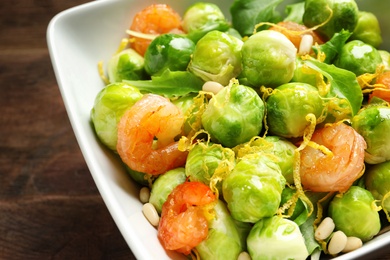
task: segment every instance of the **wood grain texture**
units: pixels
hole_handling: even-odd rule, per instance
[[[0,161],[0,259],[135,259],[111,217],[99,193],[83,158],[71,128],[53,71],[46,44],[46,30],[49,22],[53,16],[63,10],[88,1],[62,0],[43,1],[21,0],[19,1],[3,1],[0,7]]]
[[[52,17],[63,10],[87,2],[86,0],[20,0],[16,1],[2,1],[0,8],[0,259],[135,259],[112,219],[99,193],[83,158],[71,128],[50,62],[46,41],[46,29]],[[369,259],[390,259],[390,249],[385,248]]]

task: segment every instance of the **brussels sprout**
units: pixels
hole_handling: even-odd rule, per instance
[[[249,37],[244,43],[242,50],[242,61],[243,67],[242,76],[253,86],[260,86],[264,85],[268,87],[274,87],[289,82],[293,77],[296,64],[296,60],[297,50],[290,40],[280,32],[269,30],[263,30]]]
[[[145,69],[148,74],[153,76],[156,75],[161,75],[164,71],[168,69],[172,71],[184,71],[186,70],[192,54],[195,48],[194,42],[182,35],[176,34],[163,34],[156,37],[150,44],[145,53]]]
[[[338,55],[334,63],[338,67],[351,71],[358,76],[367,73],[375,73],[377,66],[382,63],[382,59],[378,51],[374,47],[359,40],[354,40],[345,44]]]
[[[388,51],[382,50],[378,50],[379,53],[381,57],[383,65],[385,66],[385,71],[389,71],[390,69],[390,53]]]
[[[198,181],[208,185],[210,184],[210,181],[220,163],[225,160],[232,161],[234,158],[234,152],[227,148],[225,148],[220,145],[209,143],[210,144],[201,143],[197,143],[189,152],[186,162],[185,172],[187,177],[192,181]],[[219,182],[217,187],[221,192],[221,182]]]
[[[148,186],[153,179],[153,176],[148,174],[136,171],[132,169],[125,164],[124,164],[126,171],[134,181],[143,186]]]
[[[365,151],[365,162],[371,164],[375,164],[390,160],[390,107],[381,105],[371,105],[359,111],[357,115],[353,117],[352,122],[352,126],[359,134],[363,136],[367,144],[367,147]]]
[[[363,241],[367,241],[369,240],[380,231],[381,225],[378,211],[373,206],[374,198],[368,190],[357,186],[352,186],[346,193],[335,196],[330,203],[328,210],[328,214],[334,221],[336,229],[344,232],[348,236],[354,236],[359,238]]]
[[[276,212],[281,201],[281,194],[286,182],[282,174],[279,166],[270,158],[266,154],[258,153],[256,154],[250,154],[245,156],[237,163],[235,167],[222,183],[223,196],[227,204],[233,218],[240,221],[254,223],[263,218],[273,216]]]
[[[247,238],[248,250],[252,260],[263,259],[306,259],[309,255],[303,236],[297,224],[290,220],[277,216],[272,216],[274,217],[265,218],[259,221],[254,225]]]
[[[240,235],[237,229],[234,221],[227,209],[225,205],[220,199],[214,208],[215,216],[209,223],[209,230],[207,238],[195,247],[197,250],[201,259],[207,260],[208,259],[212,260],[217,259],[226,260],[230,259],[232,260],[236,260],[238,256],[243,249],[244,245],[241,244],[241,240]]]
[[[322,24],[326,22],[323,26],[320,26],[317,30],[318,33],[327,39],[330,39],[335,33],[339,32],[343,29],[348,31],[353,32],[358,22],[358,18],[359,12],[357,4],[354,0],[305,0],[305,11],[303,15],[303,23],[310,28]],[[329,21],[325,22],[329,19],[331,17]],[[331,13],[330,8],[332,11]]]
[[[110,83],[122,82],[124,80],[137,80],[146,79],[147,75],[144,69],[144,58],[140,55],[133,49],[126,49],[111,57],[110,61],[109,59],[107,70]]]
[[[263,102],[257,93],[252,88],[236,83],[231,84],[223,89],[211,99],[207,107],[202,116],[202,123],[205,130],[210,134],[212,139],[221,144],[227,147],[233,147],[237,145],[248,141],[254,136],[258,135],[262,128],[262,122],[265,110]]]
[[[378,19],[377,18],[373,13],[360,11],[359,13],[357,26],[355,28],[351,37],[352,40],[360,40],[366,43],[371,45],[376,48],[378,48],[382,42],[381,31]]]
[[[370,191],[373,196],[376,200],[382,201],[382,207],[388,212],[390,211],[390,201],[387,197],[383,202],[384,195],[388,196],[390,191],[390,161],[385,161],[387,162],[380,163],[367,168],[365,172],[365,181],[366,189]]]
[[[196,42],[209,32],[214,30],[223,31],[227,31],[230,27],[223,13],[217,5],[212,3],[204,2],[197,2],[189,7],[185,12],[183,16],[183,20],[182,24],[183,30],[187,33],[187,37],[191,39]]]
[[[153,184],[151,190],[149,202],[155,207],[158,213],[161,213],[162,207],[168,196],[174,188],[178,185],[186,181],[185,169],[181,167],[171,170],[170,170],[163,174],[158,177]]]
[[[277,162],[281,169],[282,173],[286,180],[289,184],[293,184],[294,183],[293,174],[294,160],[295,162],[294,156],[296,147],[294,144],[287,140],[281,137],[275,136],[267,136],[266,135],[265,140],[272,143],[273,145],[272,149],[273,150],[269,151],[277,157]]]
[[[142,98],[142,95],[137,88],[132,87],[124,83],[113,83],[108,85],[98,93],[95,99],[94,105],[91,111],[91,119],[96,133],[101,142],[113,151],[116,151],[117,137],[117,125],[124,112],[140,99]]]
[[[191,125],[196,122],[196,117],[195,113],[199,110],[195,103],[194,98],[197,96],[194,94],[188,94],[190,95],[182,96],[174,100],[172,100],[172,103],[179,107],[183,114],[183,115],[187,116],[185,120],[185,122],[183,126],[184,135],[188,135],[192,129]]]
[[[293,137],[302,137],[305,129],[310,123],[305,118],[307,114],[312,113],[318,118],[321,116],[325,107],[325,103],[322,99],[317,89],[309,84],[294,82],[285,84],[274,89],[272,93],[266,101],[267,111],[267,123],[269,128],[269,132],[275,135],[288,138]]]
[[[192,58],[188,66],[188,70],[205,81],[216,81],[223,85],[227,85],[231,79],[236,77],[240,74],[242,69],[241,60],[241,50],[243,43],[241,40],[235,37],[219,31],[211,31],[198,41],[195,47]]]

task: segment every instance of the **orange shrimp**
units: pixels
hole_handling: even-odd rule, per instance
[[[208,186],[200,182],[184,182],[176,187],[170,194],[167,199],[162,208],[161,217],[158,228],[158,236],[164,248],[168,250],[173,250],[188,255],[195,246],[196,246],[206,238],[208,234],[208,221],[204,213],[205,208],[204,206],[216,201],[216,196]]]
[[[284,21],[276,24],[276,26],[272,26],[269,30],[274,30],[280,32],[286,36],[294,45],[297,49],[299,49],[300,43],[304,34],[308,34],[312,36],[313,38],[313,43],[323,44],[324,42],[318,35],[318,34],[312,31],[308,31],[308,28],[306,26],[290,21]],[[302,31],[307,31],[307,32],[301,34]]]
[[[136,14],[130,27],[130,30],[147,34],[157,35],[177,30],[180,31],[182,30],[181,23],[181,18],[179,14],[174,11],[171,7],[165,4],[152,4]],[[130,44],[130,47],[137,51],[140,55],[144,56],[144,54],[151,41],[152,40],[134,37]]]
[[[388,102],[390,102],[390,71],[386,71],[377,78],[376,83],[376,84],[380,84],[384,86],[386,88],[376,88],[369,96],[369,102],[373,97],[377,97],[382,99]]]
[[[155,175],[161,174],[171,169],[179,167],[184,165],[187,157],[187,152],[182,152],[178,150],[178,142],[174,142],[174,138],[180,134],[182,126],[184,122],[184,116],[179,109],[167,99],[161,96],[152,94],[146,94],[129,109],[124,114],[118,124],[118,132],[117,151],[123,162],[127,164],[132,170]],[[155,138],[157,138],[157,148],[155,142]]]
[[[364,170],[364,152],[366,148],[366,143],[362,136],[357,133],[352,127],[340,122],[328,125],[315,131],[311,139],[312,142],[324,146],[329,150],[330,154],[325,154],[319,149],[307,146],[301,151],[300,171],[301,181],[304,188],[317,192],[326,192],[337,191],[344,192],[360,177]]]

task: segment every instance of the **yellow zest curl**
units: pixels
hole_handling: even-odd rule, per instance
[[[107,85],[110,83],[108,78],[106,76],[104,72],[103,63],[103,61],[99,61],[98,64],[98,72],[100,77],[106,86]]]
[[[126,30],[126,33],[131,36],[138,38],[146,39],[149,40],[153,40],[158,36],[160,35],[156,34],[147,34],[131,30],[127,29],[129,30]]]

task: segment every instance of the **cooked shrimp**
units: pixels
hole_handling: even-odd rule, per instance
[[[196,246],[206,238],[208,234],[208,221],[206,216],[207,205],[211,205],[212,202],[216,201],[216,196],[207,185],[199,182],[184,182],[175,188],[168,197],[162,208],[161,219],[158,228],[158,236],[164,248],[182,253],[188,255],[195,246]]]
[[[310,141],[326,148],[320,149],[314,145],[307,146],[301,151],[300,170],[301,181],[304,188],[310,190],[317,192],[326,192],[337,191],[344,192],[361,176],[364,170],[364,152],[366,148],[366,143],[362,136],[357,133],[352,127],[340,122],[329,125],[315,131]],[[324,154],[325,150],[329,151]]]
[[[147,7],[141,11],[136,14],[130,27],[130,30],[141,33],[146,34],[157,35],[174,31],[181,31],[181,18],[179,14],[174,11],[171,7],[165,4],[154,4]],[[136,37],[135,36],[131,42],[130,46],[143,56],[145,52],[151,41],[150,39],[147,39]]]
[[[382,88],[375,88],[371,93],[369,96],[370,101],[373,97],[377,97],[382,99],[388,102],[390,102],[390,71],[386,71],[379,76],[376,81],[376,85],[380,85],[384,87]]]
[[[128,165],[131,169],[141,172],[155,175],[164,173],[168,170],[184,165],[187,157],[187,152],[182,152],[178,150],[178,143],[173,139],[180,134],[182,126],[184,122],[184,117],[180,110],[166,98],[152,94],[146,94],[128,110],[123,115],[118,125],[118,132],[117,151],[124,163]],[[155,137],[158,141],[155,145]]]
[[[300,46],[300,45],[303,35],[308,34],[312,36],[313,38],[313,43],[323,44],[323,40],[314,32],[310,30],[305,26],[291,21],[284,21],[278,23],[274,26],[271,27],[270,30],[274,30],[280,32],[286,36],[294,45],[298,50]]]

